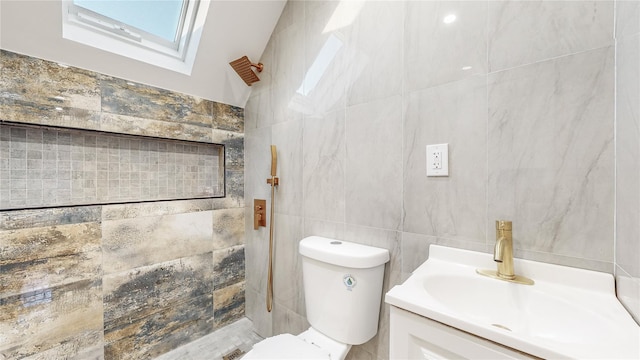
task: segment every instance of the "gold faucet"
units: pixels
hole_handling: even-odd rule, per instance
[[[494,262],[496,260],[498,269],[497,274],[500,278],[511,280],[515,278],[513,263],[513,251],[512,228],[512,222],[510,221],[498,220],[500,221],[496,221],[496,241],[494,249]]]
[[[522,284],[533,285],[534,281],[526,277],[515,275],[514,271],[513,256],[512,222],[504,220],[496,220],[496,241],[494,249],[494,259],[497,263],[497,271],[481,269],[477,269],[476,272],[482,275],[506,281]]]

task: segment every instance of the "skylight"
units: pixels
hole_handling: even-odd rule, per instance
[[[190,74],[198,44],[200,33],[208,9],[209,1],[189,0],[63,0],[63,37],[87,45],[183,73]]]
[[[113,0],[109,1],[99,0],[72,0],[73,4],[81,8],[75,10],[82,13],[83,9],[89,10],[94,13],[88,15],[101,15],[106,17],[106,21],[113,20],[114,23],[119,22],[118,26],[130,26],[159,37],[171,42],[175,41],[180,29],[178,28],[186,15],[183,11],[187,6],[186,1],[180,0],[166,0],[162,1],[138,0]]]

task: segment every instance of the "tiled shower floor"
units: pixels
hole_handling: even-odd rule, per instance
[[[253,332],[253,326],[251,320],[244,318],[234,323],[190,343],[157,357],[155,360],[221,360],[223,355],[225,355],[237,348],[247,353],[254,344],[262,340],[260,336]]]

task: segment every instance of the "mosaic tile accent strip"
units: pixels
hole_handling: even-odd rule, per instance
[[[31,127],[0,122],[0,160],[3,164],[0,173],[0,180],[3,184],[0,209],[49,207],[70,205],[116,203],[123,202],[212,197],[223,196],[223,149],[221,145],[136,137],[123,135],[64,129]]]

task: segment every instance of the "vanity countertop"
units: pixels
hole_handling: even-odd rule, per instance
[[[640,328],[615,296],[614,277],[610,274],[514,258],[515,273],[535,280],[535,285],[522,285],[494,279],[477,274],[475,269],[496,269],[491,254],[431,245],[428,260],[415,270],[405,282],[392,288],[386,295],[385,300],[389,304],[495,342],[541,358],[610,359],[640,359]]]

